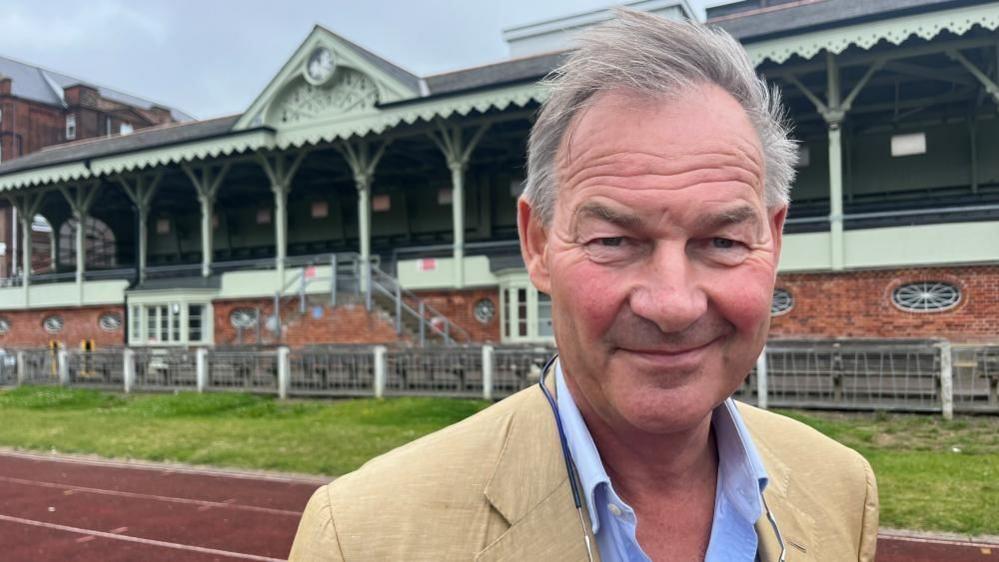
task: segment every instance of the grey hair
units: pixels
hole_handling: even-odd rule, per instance
[[[527,184],[523,196],[546,226],[553,217],[558,185],[556,162],[559,150],[574,118],[600,92],[623,89],[652,97],[670,96],[689,88],[711,83],[723,88],[740,103],[757,133],[763,150],[764,170],[764,204],[771,209],[788,203],[797,155],[795,142],[789,138],[790,130],[781,104],[779,91],[769,89],[765,81],[756,75],[754,67],[742,46],[726,32],[690,22],[672,21],[647,13],[619,8],[615,19],[585,31],[578,37],[579,47],[543,81],[550,89],[550,95],[543,105],[531,132],[528,144]]]

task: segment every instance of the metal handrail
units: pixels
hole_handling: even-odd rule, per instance
[[[443,319],[448,328],[448,334],[453,334],[451,328],[457,329],[465,342],[471,340],[470,334],[465,330],[453,322],[442,313],[421,299],[416,295],[407,289],[403,288],[396,279],[392,277],[377,267],[372,267],[372,272],[383,279],[387,279],[391,285],[391,289],[397,289],[400,296],[404,296],[414,300],[423,302],[425,310],[429,311],[432,315]],[[454,339],[453,335],[449,335],[447,339]],[[395,291],[393,291],[393,298],[395,298]]]

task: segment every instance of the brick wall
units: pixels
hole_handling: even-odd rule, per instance
[[[771,337],[937,338],[949,339],[954,342],[999,342],[999,265],[961,267],[917,268],[809,274],[781,274],[775,286],[789,290],[794,298],[794,307],[787,313],[772,319]],[[891,301],[892,291],[901,284],[919,281],[945,281],[958,286],[963,294],[958,306],[946,311],[930,313],[905,312],[897,308]]]
[[[46,347],[51,340],[55,340],[69,348],[78,348],[83,339],[93,339],[98,347],[112,347],[125,345],[125,312],[123,306],[104,306],[100,307],[0,311],[0,317],[10,323],[10,329],[8,333],[0,335],[0,347]],[[123,321],[117,330],[110,332],[101,329],[98,324],[98,318],[106,312],[116,312]],[[63,328],[58,334],[50,334],[43,329],[43,320],[55,313],[63,318]]]
[[[460,327],[468,331],[474,342],[499,342],[500,335],[499,292],[497,288],[480,288],[474,289],[447,291],[417,291],[416,294]],[[474,306],[482,299],[488,299],[492,301],[495,313],[492,319],[486,324],[479,322],[474,315]]]
[[[284,341],[292,347],[328,344],[363,344],[386,343],[398,341],[392,322],[384,313],[376,311],[369,314],[361,304],[346,304],[334,308],[324,304],[310,303],[306,315],[299,315],[296,303],[282,310]],[[237,308],[259,308],[262,319],[272,315],[274,301],[266,299],[239,299],[213,302],[215,331],[215,344],[219,346],[236,345],[237,331],[230,322],[230,314]],[[261,341],[257,343],[255,330],[249,330],[243,333],[243,344],[272,344],[276,342],[270,331],[261,328]],[[322,315],[317,319],[311,313],[316,306],[322,310]]]

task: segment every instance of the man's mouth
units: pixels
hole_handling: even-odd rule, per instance
[[[676,367],[695,366],[701,363],[703,353],[721,338],[720,336],[703,343],[698,343],[679,346],[663,346],[630,348],[623,345],[618,349],[643,361],[654,363],[663,367]]]

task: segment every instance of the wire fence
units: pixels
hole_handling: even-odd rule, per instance
[[[350,347],[294,350],[289,355],[290,379],[289,394],[306,396],[310,395],[338,397],[371,396],[374,391],[374,361],[371,347]]]
[[[507,396],[538,382],[544,365],[556,352],[555,347],[536,346],[534,347],[497,347],[495,351],[495,363],[493,383],[493,394],[498,397]]]
[[[59,384],[82,387],[150,391],[234,391],[295,396],[351,397],[370,396],[437,396],[499,399],[535,384],[555,349],[547,346],[460,346],[416,348],[350,345],[297,349],[200,349],[166,348],[108,349],[99,351],[31,349],[11,351],[0,357],[0,384]],[[774,341],[769,344],[764,358],[735,392],[735,398],[750,403],[774,407],[930,412],[999,413],[999,345],[952,346],[943,341],[843,341]]]
[[[999,345],[991,346],[956,346],[953,350],[953,392],[955,411],[999,413]]]
[[[193,390],[197,389],[197,367],[196,352],[192,350],[180,349],[137,349],[134,353],[134,384],[137,389],[151,391]]]
[[[936,342],[891,343],[869,342],[831,342],[817,341],[795,342],[773,342],[767,347],[768,405],[779,407],[936,411],[942,408],[941,363],[941,349]]]
[[[276,351],[208,351],[207,360],[208,387],[213,389],[230,390],[237,390],[247,392],[272,394],[278,392],[278,364]]]
[[[481,347],[468,347],[392,349],[386,352],[386,372],[385,393],[391,395],[419,395],[481,397],[483,390],[483,364]]]
[[[124,380],[124,364],[122,350],[110,349],[90,352],[75,350],[67,352],[67,371],[69,383],[74,386],[109,389],[122,388]]]

